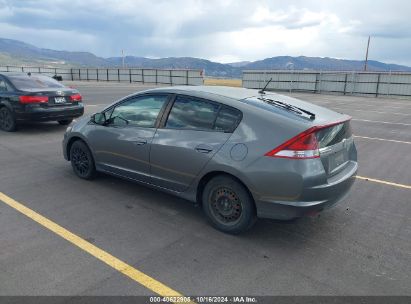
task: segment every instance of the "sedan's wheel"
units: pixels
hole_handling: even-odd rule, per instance
[[[79,140],[73,143],[70,149],[70,158],[73,170],[77,176],[83,179],[92,179],[96,176],[96,171],[94,161],[91,152],[85,143]]]
[[[252,227],[256,220],[254,203],[244,186],[234,179],[228,176],[217,176],[208,182],[204,189],[202,199],[203,209],[213,226],[219,230],[227,233],[236,234],[243,232]]]
[[[3,131],[11,132],[16,130],[16,122],[12,112],[7,108],[6,107],[2,107],[1,109],[0,107],[0,129],[5,130]]]
[[[72,119],[67,119],[65,120],[60,120],[57,122],[61,125],[68,125],[74,120]]]

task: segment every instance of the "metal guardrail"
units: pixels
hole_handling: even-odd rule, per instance
[[[63,68],[41,67],[7,66],[0,66],[0,72],[21,72],[43,74],[51,77],[55,75],[61,76],[63,80],[80,81],[110,81],[136,83],[151,84],[180,85],[203,85],[203,70],[179,69],[166,69],[126,68]]]
[[[295,92],[306,92],[350,95],[385,96],[411,97],[411,73],[403,72],[360,72],[356,71],[344,72],[301,71],[255,70],[247,70],[243,72],[242,83],[244,88],[248,88],[261,89],[272,77],[272,81],[266,89],[273,90]]]

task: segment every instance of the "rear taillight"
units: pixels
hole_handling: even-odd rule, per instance
[[[300,159],[307,159],[318,158],[320,157],[319,148],[319,143],[317,138],[316,133],[321,130],[327,128],[343,123],[348,120],[344,120],[330,124],[319,126],[312,127],[287,141],[276,148],[266,153],[265,156],[275,157],[279,158]]]
[[[46,96],[20,96],[19,99],[20,103],[25,104],[42,103],[47,103],[48,101],[48,97]]]
[[[70,96],[70,100],[73,102],[81,102],[82,100],[82,96],[79,94],[75,94]]]
[[[301,133],[287,141],[281,145],[265,154],[265,156],[284,158],[299,159],[318,158],[319,156],[318,142],[314,132],[316,131],[315,127],[307,130]]]

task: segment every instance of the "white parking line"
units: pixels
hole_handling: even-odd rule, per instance
[[[322,102],[328,102],[330,103],[337,102],[349,104],[358,104],[367,103],[387,105],[392,105],[399,106],[401,105],[406,106],[411,105],[411,101],[409,100],[402,100],[402,101],[390,99],[365,98],[363,99],[350,99],[350,95],[346,96],[342,96],[342,98],[334,98],[338,96],[332,96],[334,97],[332,100],[328,99],[317,99],[317,101]],[[309,97],[313,95],[308,95],[306,96],[302,96],[305,97]]]
[[[411,116],[411,114],[400,113],[394,112],[385,112],[379,111],[367,110],[353,109],[337,107],[331,107],[334,109],[338,109],[350,111],[370,112],[382,114],[403,115],[401,116]]]
[[[399,143],[406,144],[411,144],[411,142],[405,141],[395,140],[379,138],[363,136],[360,136],[354,135],[355,138],[367,139],[372,140],[383,141]]]
[[[102,106],[105,104],[94,104],[90,105],[84,105],[87,107],[93,107]]]
[[[353,117],[352,121],[370,122],[373,123],[390,124],[396,125],[411,126],[411,124],[407,123],[388,122],[384,121],[364,120],[366,119],[354,119]]]
[[[316,103],[320,103],[328,105],[333,105],[335,104],[341,106],[345,106],[349,107],[354,106],[373,106],[375,107],[382,106],[387,109],[400,109],[404,110],[405,107],[409,105],[404,104],[404,106],[403,107],[393,106],[392,107],[390,103],[381,104],[377,104],[373,102],[365,103],[367,102],[349,103],[348,103],[340,101],[325,101],[316,100],[310,102]],[[411,106],[411,101],[410,104]]]

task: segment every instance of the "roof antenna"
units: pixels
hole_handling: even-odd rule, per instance
[[[260,94],[265,94],[265,91],[267,87],[272,80],[272,79],[271,77],[265,85],[264,88],[259,91]]]

